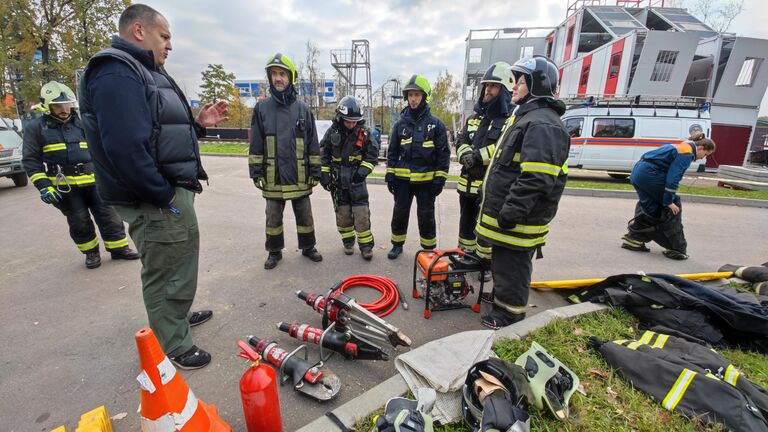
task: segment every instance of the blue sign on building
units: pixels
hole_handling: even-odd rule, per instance
[[[241,97],[247,97],[251,96],[249,83],[235,82],[235,86],[238,90],[238,95]]]
[[[326,81],[324,84],[324,97],[330,98],[334,97],[335,93],[334,89],[335,83],[332,81]]]

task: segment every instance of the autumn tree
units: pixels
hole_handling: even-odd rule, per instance
[[[202,82],[201,87],[202,91],[199,95],[202,103],[213,103],[220,100],[232,101],[234,93],[234,84],[235,74],[226,72],[222,64],[209,64],[206,70],[202,72]]]
[[[83,68],[92,55],[109,44],[109,36],[117,32],[116,20],[124,8],[130,4],[130,0],[4,0],[0,5],[0,68],[4,78],[0,83],[0,97],[15,90],[16,97],[29,101],[38,100],[40,86],[50,80],[58,80],[75,89],[75,71]]]
[[[430,107],[431,113],[443,121],[448,129],[453,129],[455,121],[457,121],[459,116],[460,88],[458,84],[454,80],[452,75],[446,70],[444,76],[441,72],[432,86],[430,101]]]
[[[253,110],[244,104],[241,100],[238,89],[233,88],[231,101],[228,108],[229,116],[229,120],[223,124],[224,127],[241,128],[248,128],[249,126]]]

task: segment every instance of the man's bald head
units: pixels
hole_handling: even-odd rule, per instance
[[[119,21],[119,31],[120,37],[129,42],[144,49],[152,51],[154,59],[155,65],[163,65],[169,53],[172,49],[171,42],[171,35],[168,22],[165,17],[156,10],[143,4],[133,4],[125,9],[121,15]]]
[[[120,36],[124,38],[129,33],[132,26],[135,22],[139,22],[143,25],[147,27],[153,26],[157,18],[163,16],[158,11],[144,4],[132,4],[123,11],[119,19],[118,27]]]

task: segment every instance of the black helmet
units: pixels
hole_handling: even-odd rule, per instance
[[[522,74],[524,76],[531,96],[535,98],[541,97],[552,98],[557,90],[558,80],[558,70],[553,61],[546,57],[541,55],[535,55],[532,57],[526,57],[519,60],[511,67],[512,73],[517,81]]]
[[[363,119],[363,110],[360,104],[356,98],[352,96],[346,96],[339,101],[336,110],[337,116],[344,120],[357,122]]]
[[[476,391],[476,381],[481,380],[504,387],[505,396],[511,403],[508,408],[512,410],[511,417],[517,419],[522,429],[528,423],[529,417],[523,409],[527,383],[525,369],[497,358],[490,358],[473,365],[469,370],[462,391],[462,414],[465,422],[474,430],[479,430],[482,424],[483,412],[483,404],[480,400]]]

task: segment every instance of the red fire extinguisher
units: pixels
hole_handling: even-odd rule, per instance
[[[243,351],[238,355],[252,362],[251,366],[244,373],[240,381],[240,390],[245,419],[248,432],[282,432],[282,423],[275,371],[270,366],[260,363],[261,358],[246,342],[238,341],[237,346]]]

